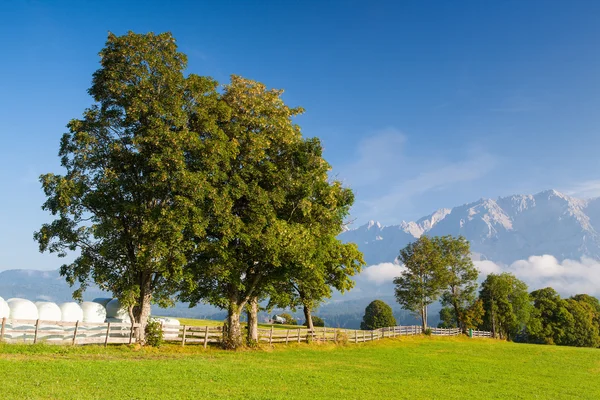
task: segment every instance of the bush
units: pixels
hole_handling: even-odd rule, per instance
[[[381,300],[374,300],[365,308],[365,314],[361,323],[361,330],[373,330],[381,328],[396,326],[397,324],[392,311],[391,307]]]
[[[348,343],[349,339],[349,338],[346,332],[342,330],[336,330],[335,337],[335,343],[338,344],[345,345]]]
[[[161,328],[161,322],[154,320],[150,320],[147,324],[145,330],[146,339],[145,340],[145,344],[154,347],[160,347],[163,342],[163,332]]]
[[[293,318],[290,314],[286,313],[283,313],[278,315],[286,320],[285,324],[290,325],[297,325],[298,323],[295,318]]]
[[[432,335],[432,331],[431,328],[426,328],[423,332],[423,334],[427,336],[431,336]]]
[[[315,327],[324,327],[325,325],[324,320],[317,316],[312,316],[312,320],[314,328]],[[306,320],[303,325],[306,326],[308,326],[308,324]]]

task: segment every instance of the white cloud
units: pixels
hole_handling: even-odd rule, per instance
[[[362,221],[372,219],[389,221],[403,210],[409,209],[424,196],[439,196],[439,192],[445,190],[455,190],[456,184],[476,181],[490,172],[498,164],[498,159],[484,150],[467,145],[468,152],[457,158],[455,151],[446,154],[449,159],[445,159],[443,151],[434,147],[419,152],[409,148],[409,140],[403,132],[393,128],[388,128],[372,134],[361,141],[358,146],[355,157],[348,163],[335,171],[337,176],[356,192],[356,202],[352,212],[353,217]]]
[[[563,191],[567,194],[574,197],[585,198],[591,198],[600,197],[600,180],[590,180],[588,181],[580,182]]]
[[[482,275],[486,275],[490,273],[510,272],[528,284],[530,291],[550,286],[556,290],[562,295],[569,296],[580,293],[585,293],[596,296],[600,296],[600,261],[585,257],[578,261],[569,259],[559,262],[554,256],[548,255],[532,256],[525,260],[518,260],[508,266],[497,264],[490,261],[474,261],[475,266],[481,271]]]
[[[379,285],[385,283],[389,283],[393,281],[393,279],[401,275],[404,267],[397,264],[391,263],[383,263],[369,266],[360,274],[368,280],[374,282]]]

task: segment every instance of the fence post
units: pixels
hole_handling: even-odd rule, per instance
[[[290,329],[287,329],[286,336],[286,345],[288,344]]]
[[[182,347],[185,346],[186,332],[187,326],[185,325],[183,325],[182,343]]]
[[[357,338],[357,332],[359,331],[355,330],[355,336],[354,340],[355,344],[358,343]]]
[[[300,330],[302,329],[298,328],[297,338],[297,342],[300,343],[300,339],[301,337]]]
[[[37,343],[37,339],[39,327],[39,321],[40,323],[39,317],[36,321],[35,327],[34,338],[34,344]]]
[[[363,339],[362,337],[363,340],[361,341],[366,342],[366,333],[367,332],[363,331]]]
[[[107,347],[108,342],[109,340],[110,330],[111,322],[108,322],[104,346]]]
[[[205,328],[204,342],[204,346],[205,350],[207,348],[208,338],[209,327],[207,325]]]
[[[271,326],[271,327],[269,337],[269,345],[272,345],[273,328],[273,326]]]
[[[75,344],[78,331],[79,321],[76,321],[76,323],[73,337],[72,341],[72,345],[74,345]]]
[[[7,318],[5,317],[2,319],[2,323],[0,333],[0,342],[5,340],[4,339],[6,323]]]

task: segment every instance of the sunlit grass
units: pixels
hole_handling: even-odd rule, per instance
[[[5,399],[38,398],[77,399],[109,398],[114,399],[202,398],[219,399],[357,399],[371,398],[418,399],[598,399],[600,392],[600,349],[526,345],[483,339],[424,337],[386,339],[365,344],[338,346],[331,344],[295,344],[234,352],[223,351],[214,347],[167,345],[158,349],[123,346],[96,346],[0,345],[1,397]]]

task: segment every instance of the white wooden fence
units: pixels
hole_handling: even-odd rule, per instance
[[[402,336],[420,335],[422,331],[422,326],[399,326],[383,328],[372,330],[354,330],[334,328],[316,328],[312,331],[305,327],[293,328],[288,329],[271,327],[267,329],[263,328],[258,329],[258,342],[272,344],[276,343],[325,342],[337,342],[360,343],[387,338]],[[224,326],[199,327],[182,325],[184,326],[162,326],[165,341],[178,342],[183,346],[190,343],[202,344],[205,348],[208,343],[217,343],[222,340],[224,333]],[[442,336],[457,336],[463,334],[459,328],[431,328],[431,335]],[[473,331],[473,337],[491,337],[491,332]]]
[[[136,343],[136,331],[140,324],[65,322],[34,320],[19,320],[3,318],[1,322],[0,335],[0,341],[11,343],[32,343],[79,344],[129,344]],[[284,329],[271,327],[268,329],[258,328],[259,342],[271,344],[278,343],[309,342],[336,342],[361,343],[388,338],[403,336],[420,335],[422,331],[422,326],[399,326],[369,330],[355,330],[332,328],[316,328],[312,331],[304,327],[300,327],[296,329]],[[177,342],[184,346],[188,344],[200,344],[206,348],[209,343],[221,343],[224,333],[224,326],[183,326],[161,325],[165,341]],[[446,329],[440,328],[431,328],[431,335],[442,336],[457,336],[463,333],[457,328]],[[491,332],[483,331],[472,331],[472,337],[492,337]]]
[[[140,324],[106,323],[68,322],[35,320],[22,320],[3,318],[1,322],[0,335],[0,341],[11,343],[38,343],[42,342],[56,344],[131,344],[136,342],[136,331]]]

